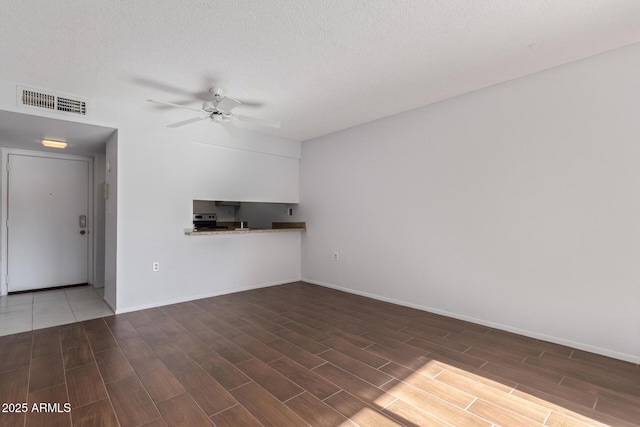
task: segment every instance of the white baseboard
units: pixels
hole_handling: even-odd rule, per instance
[[[360,291],[306,278],[300,279],[305,282],[345,292],[416,309],[482,325],[525,336],[574,348],[637,364],[640,364],[640,356],[632,355],[594,346],[587,344],[539,333],[485,320],[421,305]]]
[[[295,282],[300,281],[300,278],[259,284],[249,286],[232,288],[214,292],[167,300],[136,306],[120,308],[115,311],[116,314],[121,314],[141,310],[159,307],[206,298],[214,297],[233,293],[245,291]]]

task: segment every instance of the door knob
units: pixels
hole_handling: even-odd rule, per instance
[[[80,233],[82,235],[83,235],[87,232],[85,230],[81,230]]]

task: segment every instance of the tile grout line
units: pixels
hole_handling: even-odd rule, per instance
[[[439,376],[447,370],[445,369],[441,369],[437,374],[432,377],[432,379],[436,380],[438,376]]]
[[[387,361],[387,362],[376,368],[373,368],[380,371],[383,367],[384,367],[390,364],[391,362],[392,361]],[[381,371],[381,372],[385,372],[383,371]],[[368,366],[370,366],[369,364]]]
[[[84,336],[85,340],[86,339],[90,349],[91,349],[92,355],[102,382],[109,405],[112,410],[117,422],[120,427],[121,425],[120,420],[114,406],[110,395],[108,389],[101,371],[98,365],[97,359],[95,357],[95,352],[92,345],[90,340],[89,340],[83,323],[81,323]],[[105,321],[105,324],[115,341],[118,346],[118,348],[129,364],[130,364],[128,359],[122,350],[120,346],[108,325],[107,325]],[[133,372],[137,376],[135,372],[132,367]],[[116,382],[116,380],[110,382]],[[107,351],[108,350],[102,350]]]
[[[35,299],[33,295],[31,295],[31,313],[32,311],[31,320],[31,325],[30,330],[33,331],[34,331],[35,313],[34,314],[35,308]],[[25,419],[26,421],[26,417],[25,415]]]
[[[246,382],[237,386],[231,388],[227,388],[223,387],[226,391],[230,393],[232,391],[242,387],[252,382],[254,382],[253,379],[249,378],[248,376],[246,377],[250,380]],[[214,379],[215,381],[215,378]]]
[[[237,406],[243,406],[238,402],[236,401],[237,402],[233,405],[232,405],[209,416],[207,417],[209,418],[213,417],[222,413]],[[235,398],[233,399],[235,400]]]
[[[381,406],[380,409],[377,410],[382,413],[385,409],[391,405],[399,400],[398,398],[394,397],[394,399],[386,405],[385,406]]]
[[[299,387],[303,390],[301,392],[283,401],[280,401],[281,403],[286,405],[286,403],[293,399],[294,399],[299,396],[307,392],[306,390],[301,387]]]
[[[474,395],[474,399],[464,408],[463,409],[468,412],[468,410],[479,398],[475,396]]]
[[[182,394],[189,394],[188,390],[185,387],[184,391],[180,392],[178,392],[164,399],[160,400],[156,402],[154,401],[156,404],[160,404],[176,397]],[[197,404],[197,402],[193,401]],[[182,386],[181,382],[180,385]],[[135,371],[135,368],[134,369]],[[144,387],[144,384],[143,385]],[[183,387],[184,389],[184,386]],[[161,416],[162,418],[162,415]]]
[[[24,399],[24,402],[28,402],[29,389],[31,382],[31,368],[33,357],[33,347],[35,338],[32,330],[31,333],[31,348],[29,358],[29,367],[26,391],[26,395]],[[23,427],[26,427],[27,419],[27,414],[25,413],[23,424]]]
[[[248,384],[252,383],[263,390],[295,414],[296,418],[297,417],[301,419],[303,418],[290,408],[284,404],[286,402],[281,401],[274,395],[259,384],[251,378],[247,376],[250,380],[250,381],[240,386],[233,388],[235,389],[239,388]],[[241,402],[232,395],[232,396],[238,403],[241,406],[254,418],[263,425],[265,425],[261,421],[257,419],[249,409]],[[300,387],[303,391],[295,396],[286,400],[288,401],[295,397],[300,395],[307,391],[304,388]],[[231,394],[232,389],[226,390]]]
[[[339,390],[331,394],[323,399],[319,399],[323,402],[343,391],[343,389],[339,387],[336,384],[336,386],[338,389]],[[331,384],[333,384],[332,382]]]
[[[58,341],[60,349],[61,358],[63,370],[64,382],[67,398],[67,403],[71,404],[70,400],[69,389],[67,378],[67,371],[66,366],[62,344],[62,339],[60,331],[60,326],[56,327],[58,334]],[[73,425],[73,421],[72,416],[70,411],[68,415],[71,425]]]
[[[65,298],[73,316],[75,321],[77,322],[80,320],[78,320],[74,311],[69,300],[69,297],[66,291],[66,289],[64,292]]]
[[[513,396],[513,392],[517,390],[517,387],[521,384],[517,383],[516,384],[514,387],[512,387],[508,394]]]
[[[381,387],[382,387],[387,384],[397,379],[391,375],[391,378],[385,382],[381,384],[378,386],[377,387],[384,391]],[[352,375],[354,375],[353,373]],[[359,376],[358,378],[360,378]],[[385,392],[386,394],[386,391]]]
[[[349,371],[337,365],[331,363],[327,361],[327,364],[332,364],[330,365],[350,375],[355,377],[361,381],[379,390],[384,394],[389,394],[388,392],[382,389],[378,386],[372,383],[356,374]],[[390,375],[391,379],[384,383],[385,384],[395,379],[397,379],[396,378]],[[332,383],[338,387],[340,386],[338,384]],[[405,381],[400,381],[403,382]]]

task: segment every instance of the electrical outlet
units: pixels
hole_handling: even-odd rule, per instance
[[[333,256],[333,260],[336,261],[340,260],[339,259],[339,255],[338,252],[334,252]]]
[[[152,266],[152,270],[155,272],[159,271],[159,262],[153,262]]]
[[[287,214],[288,216],[292,216],[293,214],[293,208],[287,208]]]

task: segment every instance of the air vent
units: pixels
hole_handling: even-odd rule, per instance
[[[37,92],[29,90],[22,90],[22,104],[25,105],[43,108],[50,109],[55,109],[55,96]]]
[[[71,113],[80,114],[84,115],[87,114],[87,103],[83,101],[80,101],[76,99],[72,99],[60,97],[58,99],[58,111],[63,111],[67,113]]]
[[[72,98],[67,95],[58,94],[28,87],[17,86],[17,102],[18,106],[31,107],[56,111],[58,112],[77,115],[87,115],[87,101],[76,97]]]

